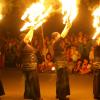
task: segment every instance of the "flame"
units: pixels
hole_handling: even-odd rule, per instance
[[[31,41],[33,36],[33,30],[35,30],[39,27],[45,22],[46,22],[48,17],[50,14],[52,10],[52,6],[51,6],[47,8],[42,4],[45,2],[42,1],[40,2],[32,4],[29,8],[28,7],[26,11],[21,18],[23,20],[25,20],[27,17],[29,21],[26,21],[26,22],[22,28],[21,27],[20,31],[23,31],[27,29],[27,28],[34,27],[31,29],[30,30],[25,37],[25,39],[23,40],[27,41],[27,40]],[[28,39],[29,38],[31,39]]]
[[[2,20],[3,16],[2,12],[3,8],[3,4],[1,2],[0,4],[0,20]]]
[[[66,25],[64,29],[61,34],[62,37],[64,38],[67,34],[71,26],[73,21],[77,15],[78,11],[77,2],[77,0],[72,0],[74,1],[68,0],[61,0],[62,6],[62,14],[64,15],[63,20],[64,25],[66,22]]]
[[[3,16],[4,15],[0,14],[0,20],[2,20]]]
[[[31,27],[29,31],[24,38],[24,42],[27,43],[32,41],[33,33],[34,33],[34,29]]]
[[[93,26],[96,30],[96,31],[93,37],[91,38],[94,39],[98,36],[99,33],[100,35],[100,7],[99,7],[95,9],[92,15],[94,16],[93,25]]]
[[[42,3],[39,2],[39,3],[32,4],[32,6],[28,8],[24,14],[21,18],[23,20],[25,20],[27,17],[29,20],[29,22],[26,22],[23,27],[22,27],[20,31],[24,31],[25,30],[29,27],[31,26],[35,27],[38,26],[38,27],[34,29],[37,29],[41,24],[39,23],[42,23],[43,24],[46,20],[50,13],[51,13],[52,9],[51,5],[47,10],[45,7]],[[44,20],[45,18],[45,21]]]
[[[33,27],[35,31],[38,27],[39,27],[45,22],[46,22],[48,17],[51,13],[55,11],[53,7],[54,6],[53,3],[55,3],[56,2],[52,2],[52,6],[51,7],[51,3],[48,8],[45,1],[46,0],[39,0],[41,1],[33,4],[28,8],[27,9],[26,11],[21,18],[22,20],[26,21],[26,22],[23,27],[22,27],[20,31],[23,31],[31,27]],[[59,0],[60,3],[61,1],[62,7],[59,7],[63,10],[60,12],[64,15],[63,19],[63,23],[66,24],[64,29],[61,34],[62,37],[64,38],[68,32],[71,26],[73,21],[75,18],[77,14],[77,4],[76,0],[72,0],[74,1],[72,3],[71,0]],[[28,20],[28,21],[26,20],[27,18]]]
[[[100,37],[98,37],[98,39],[96,41],[97,45],[100,45]]]

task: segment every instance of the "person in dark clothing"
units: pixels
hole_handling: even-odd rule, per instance
[[[64,52],[65,46],[64,42],[62,37],[61,37],[58,39],[57,40],[54,45],[54,61],[56,66],[57,72],[56,87],[56,97],[60,100],[66,100],[66,96],[70,95],[69,80],[67,68],[66,63],[66,57]],[[58,34],[59,36],[59,33]]]
[[[3,83],[1,79],[2,69],[3,71],[4,65],[4,56],[3,52],[4,54],[3,48],[0,48],[0,97],[6,94],[5,93],[5,92]]]
[[[4,95],[5,95],[4,87],[1,79],[0,82],[0,97]]]
[[[69,95],[70,95],[69,81],[68,74],[65,68],[60,68],[57,72],[57,80],[56,84],[57,82],[56,86],[57,84],[56,88],[56,92],[57,96],[59,99],[60,100],[66,100],[66,96]]]
[[[37,64],[36,51],[34,47],[33,47],[28,43],[22,42],[20,50],[20,55],[21,53],[20,58],[21,63],[22,67],[22,70],[24,74],[25,80],[25,87],[24,98],[27,99],[37,100],[41,100],[40,90],[39,79],[37,71]]]
[[[100,100],[100,46],[96,46],[94,50],[94,56],[93,69],[94,78],[93,79],[93,91],[94,97],[96,100]]]

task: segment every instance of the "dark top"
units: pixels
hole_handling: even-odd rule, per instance
[[[20,57],[21,63],[23,67],[22,66],[23,70],[32,70],[36,69],[37,65],[36,51],[36,49],[31,46],[32,45],[26,44],[23,42],[22,42],[20,50]]]
[[[63,39],[61,37],[54,45],[54,59],[55,61],[60,60],[61,61],[65,60],[64,50],[61,46],[61,43]]]

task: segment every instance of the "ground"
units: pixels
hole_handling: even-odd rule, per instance
[[[24,90],[24,80],[22,72],[19,70],[11,68],[6,68],[8,69],[3,70],[1,74],[1,79],[3,83],[5,91],[5,95],[1,97],[1,100],[24,100],[23,96]],[[78,74],[69,74],[70,86],[71,94],[70,96],[70,100],[94,100],[93,97],[93,75],[91,74],[86,74],[82,75]],[[55,92],[56,75],[55,73],[39,73],[40,87],[41,91],[41,95],[43,99],[44,100],[56,100],[56,96]]]

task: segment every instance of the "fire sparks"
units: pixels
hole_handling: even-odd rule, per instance
[[[62,37],[64,38],[68,32],[70,28],[73,21],[77,14],[77,11],[76,0],[72,0],[74,1],[72,2],[69,0],[64,0],[60,1],[62,2],[62,14],[64,15],[63,20],[64,25],[66,22],[66,25],[64,29],[61,34]]]
[[[63,19],[64,25],[68,19],[71,23],[72,23],[72,22],[76,16],[77,14],[77,4],[76,0],[73,0],[73,2],[70,0],[61,0],[62,4],[62,14],[64,15]]]
[[[93,13],[94,18],[93,22],[93,26],[96,30],[95,34],[93,34],[95,35],[91,38],[94,39],[98,36],[99,33],[100,35],[100,7],[96,8],[96,9]]]
[[[2,12],[3,8],[3,4],[1,2],[0,4],[0,20],[2,20],[3,16]]]
[[[22,28],[21,27],[21,31],[23,31],[27,29],[29,26],[30,29],[30,30],[27,34],[24,39],[24,41],[31,41],[33,36],[33,31],[37,29],[39,27],[45,22],[46,22],[46,21],[52,10],[52,6],[51,5],[48,9],[44,7],[46,6],[43,5],[43,0],[42,3],[40,2],[32,4],[32,6],[28,8],[24,14],[21,19],[24,20],[25,20],[27,17],[29,21],[26,21],[26,22]],[[32,30],[30,27],[33,27]]]
[[[98,39],[96,41],[97,45],[100,45],[100,37],[98,37]]]
[[[32,41],[33,33],[34,33],[34,29],[31,27],[29,31],[24,38],[24,42],[27,43]]]
[[[24,14],[21,19],[26,21],[26,22],[22,28],[21,27],[21,31],[23,31],[27,29],[28,28],[33,27],[35,31],[38,27],[39,27],[45,22],[46,22],[48,17],[52,12],[56,11],[54,7],[53,9],[54,5],[51,6],[51,4],[47,9],[47,4],[46,6],[44,0],[40,0],[40,2],[32,4],[32,6],[28,8]],[[61,34],[61,38],[62,37],[64,38],[68,32],[71,26],[73,21],[77,15],[77,1],[75,0],[73,0],[73,2],[70,0],[59,0],[59,2],[60,2],[62,6],[59,8],[62,9],[61,12],[62,13],[64,17],[63,18],[63,23],[66,24],[64,29]],[[28,36],[30,37],[29,34]],[[27,20],[28,18],[28,22]]]
[[[34,28],[35,29],[36,29],[44,23],[51,12],[52,11],[52,7],[51,6],[47,9],[46,10],[45,5],[44,7],[42,3],[34,3],[36,4],[31,4],[33,5],[29,8],[27,10],[24,14],[21,19],[24,20],[27,18],[28,18],[29,22],[24,23],[26,24],[21,28],[21,31],[23,31],[27,29],[28,27],[33,26]]]
[[[63,23],[66,24],[66,25],[64,29],[61,34],[62,37],[64,38],[67,34],[71,26],[73,21],[77,15],[78,11],[77,12],[78,9],[77,4],[77,0],[72,0],[74,1],[68,0],[61,0],[62,6],[62,14],[64,15],[63,19]]]

